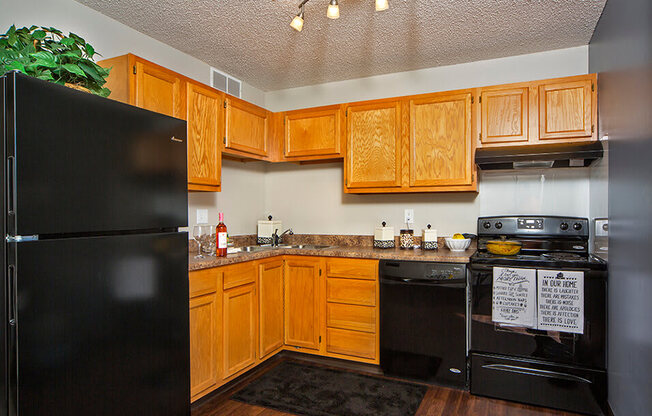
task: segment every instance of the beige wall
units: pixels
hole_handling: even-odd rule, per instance
[[[509,214],[589,215],[589,171],[585,169],[568,169],[519,172],[480,173],[479,193],[388,195],[349,195],[342,192],[342,163],[301,166],[290,164],[268,166],[265,178],[265,209],[299,233],[372,234],[374,227],[384,220],[395,227],[395,233],[403,227],[404,209],[411,208],[415,213],[415,229],[420,230],[430,223],[442,235],[450,235],[456,232],[475,232],[477,216]],[[588,46],[574,48],[366,78],[266,93],[265,101],[269,108],[276,111],[345,102],[531,80],[582,74],[588,72]]]
[[[574,75],[586,74],[588,70],[588,46],[570,48],[517,56],[397,73],[349,80],[269,92],[265,93],[265,106],[272,111],[281,111],[347,102],[475,87]]]

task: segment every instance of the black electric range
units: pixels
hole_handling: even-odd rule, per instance
[[[589,253],[589,221],[585,218],[550,216],[499,216],[478,218],[478,251],[470,258],[470,393],[590,414],[602,414],[606,401],[606,302],[607,264]],[[486,242],[497,239],[517,240],[522,243],[521,252],[514,256],[493,255],[487,251]]]

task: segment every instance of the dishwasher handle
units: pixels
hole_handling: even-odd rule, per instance
[[[409,284],[424,285],[446,287],[463,287],[467,284],[464,279],[452,279],[442,280],[428,279],[408,278],[393,276],[380,276],[380,284]]]

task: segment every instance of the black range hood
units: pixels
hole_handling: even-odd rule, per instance
[[[482,148],[476,149],[475,162],[481,170],[544,168],[588,167],[596,160],[603,157],[603,147],[600,141],[588,143],[574,143],[558,145],[526,146],[510,147]]]

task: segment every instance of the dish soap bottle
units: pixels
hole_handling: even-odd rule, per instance
[[[221,257],[226,257],[227,253],[227,228],[224,222],[224,214],[219,212],[219,223],[216,228],[217,240],[216,252],[216,256]]]

